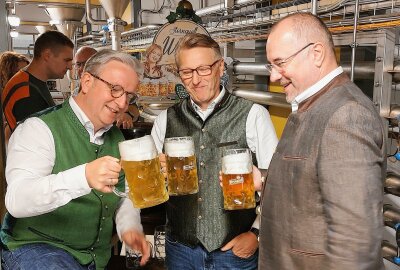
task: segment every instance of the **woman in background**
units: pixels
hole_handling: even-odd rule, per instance
[[[30,63],[27,57],[24,56],[24,55],[9,51],[1,53],[0,60],[0,89],[2,92],[6,84],[19,70],[25,67]],[[8,143],[8,141],[11,134],[11,131],[4,117],[3,117],[5,140],[6,146]]]

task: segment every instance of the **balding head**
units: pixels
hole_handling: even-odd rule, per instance
[[[88,59],[92,56],[98,52],[93,48],[86,46],[82,46],[84,47],[80,47],[77,51],[74,58],[75,65],[78,75],[79,79],[81,77],[83,70],[85,64]]]
[[[332,37],[329,31],[323,22],[317,17],[309,13],[296,13],[288,16],[281,20],[273,26],[268,37],[266,49],[268,61],[272,64],[272,68],[270,76],[270,80],[274,82],[279,82],[284,88],[288,102],[292,102],[298,95],[316,83],[332,71],[337,68],[337,65]]]
[[[275,32],[280,32],[284,31],[291,32],[298,41],[302,41],[307,44],[317,41],[324,43],[328,52],[330,51],[334,56],[334,46],[331,33],[322,20],[316,16],[310,13],[295,13],[287,16],[281,20],[272,27],[270,34],[272,34]]]

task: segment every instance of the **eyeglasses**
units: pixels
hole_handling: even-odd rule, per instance
[[[301,52],[310,46],[316,44],[314,43],[310,43],[305,46],[290,56],[284,59],[280,60],[278,60],[278,62],[270,64],[266,64],[265,66],[270,73],[271,73],[274,68],[278,73],[280,73],[284,70],[285,66],[289,63]]]
[[[76,68],[83,68],[86,63],[86,61],[82,61],[84,62],[77,62],[74,64]]]
[[[122,86],[112,84],[89,72],[88,72],[90,75],[106,84],[110,89],[111,93],[111,96],[114,98],[118,98],[125,94],[126,93],[128,104],[133,104],[137,101],[138,97],[136,94],[125,91]]]
[[[221,60],[220,58],[210,65],[206,65],[200,66],[195,69],[182,69],[178,71],[181,78],[182,79],[189,79],[193,77],[193,72],[196,71],[196,73],[200,76],[207,76],[211,74],[213,66]]]

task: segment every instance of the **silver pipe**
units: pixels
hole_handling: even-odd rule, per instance
[[[90,39],[94,39],[103,37],[99,35],[95,35],[91,34],[91,35],[84,36],[76,39],[77,43],[79,41],[84,41]]]
[[[384,189],[386,193],[389,193],[398,196],[400,196],[400,176],[390,172],[388,172],[384,182]],[[400,219],[399,220],[400,222]]]
[[[91,11],[91,5],[90,0],[85,0],[86,14],[86,18],[90,23],[94,25],[98,25],[107,24],[107,21],[105,20],[96,20],[92,18]]]
[[[394,263],[393,258],[397,256],[397,247],[388,242],[389,241],[383,240],[381,246],[382,250],[382,254],[383,258],[384,258]]]
[[[123,36],[136,33],[143,32],[149,30],[157,29],[161,27],[160,26],[154,25],[145,25],[147,26],[140,27],[126,31],[125,31],[120,34]]]
[[[354,81],[354,72],[355,60],[357,43],[356,42],[356,37],[358,21],[359,9],[359,0],[356,0],[355,5],[354,24],[353,37],[353,41],[351,59],[351,70],[350,77],[351,81]]]
[[[262,75],[269,76],[269,73],[266,68],[264,63],[253,63],[235,62],[228,66],[228,69],[233,69],[234,75]],[[375,69],[375,62],[371,61],[358,61],[354,69],[356,78],[359,79],[370,79],[374,75]],[[351,66],[349,62],[342,62],[341,65],[344,70],[344,72],[350,74]],[[393,81],[400,81],[400,73],[395,73],[395,76],[393,77]],[[397,79],[396,74],[399,74]],[[399,66],[400,69],[400,63]]]
[[[199,8],[195,13],[199,16],[203,16],[207,14],[223,11],[225,8],[225,4],[223,3],[219,3],[221,4],[218,4],[206,7]],[[248,0],[235,0],[234,6],[235,5],[246,5],[259,2],[260,1]],[[199,0],[201,1],[203,0]]]
[[[398,224],[400,221],[400,210],[397,208],[389,204],[384,204],[383,207],[383,212],[384,222],[385,226],[388,226],[394,229],[396,224]]]
[[[121,32],[119,31],[110,31],[111,37],[112,50],[118,51],[121,50]]]
[[[285,94],[281,93],[277,93],[260,91],[241,89],[235,89],[232,93],[233,95],[241,97],[255,102],[261,104],[266,105],[270,105],[285,108],[289,108],[291,107],[289,103],[287,103],[286,99]]]
[[[312,0],[311,3],[311,13],[315,15],[317,15],[318,3],[318,1],[316,0]]]

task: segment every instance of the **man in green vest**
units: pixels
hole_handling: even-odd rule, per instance
[[[132,57],[124,53],[104,49],[87,62],[81,80],[82,89],[78,95],[69,99],[49,113],[36,117],[29,118],[17,127],[10,140],[7,159],[6,176],[8,187],[6,195],[6,206],[8,211],[3,222],[0,236],[3,245],[2,262],[4,269],[38,270],[49,269],[105,269],[111,254],[111,241],[114,217],[119,238],[132,248],[141,251],[143,255],[141,265],[149,259],[150,250],[143,234],[140,219],[140,211],[134,208],[129,199],[121,199],[112,193],[112,185],[123,190],[125,186],[125,180],[119,161],[118,142],[124,140],[121,132],[113,123],[120,114],[125,112],[131,99],[136,97],[135,91],[139,82],[137,73],[139,65]]]
[[[166,262],[168,269],[257,269],[258,251],[258,221],[255,209],[227,211],[223,209],[223,200],[222,191],[219,185],[219,172],[221,168],[221,154],[223,149],[232,148],[250,148],[253,154],[253,160],[260,168],[267,169],[277,143],[277,138],[268,111],[262,106],[232,95],[220,83],[224,70],[224,62],[222,58],[219,45],[210,36],[199,34],[189,34],[182,39],[176,54],[176,62],[181,79],[190,96],[170,108],[160,113],[153,126],[152,135],[159,151],[162,151],[164,139],[172,137],[191,136],[194,140],[199,182],[199,190],[197,194],[181,196],[170,196],[167,206]]]

